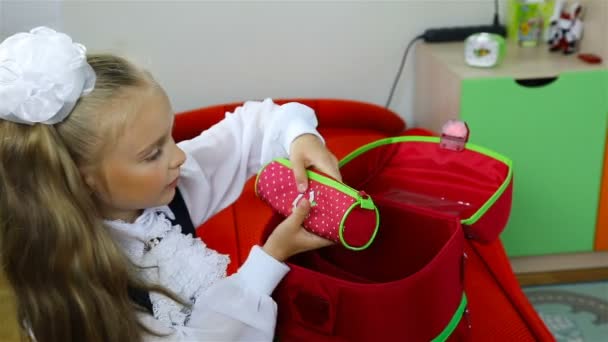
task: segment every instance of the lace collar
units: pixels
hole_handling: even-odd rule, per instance
[[[182,234],[180,225],[173,226],[170,220],[176,219],[168,205],[147,209],[132,223],[119,220],[105,221],[111,233],[134,264],[140,266],[140,274],[146,281],[163,286],[193,304],[203,292],[218,280],[226,277],[226,271],[229,260],[228,256],[207,248],[203,241],[196,237]],[[156,293],[150,293],[155,318],[168,324],[181,326],[186,324],[190,315],[190,309]]]

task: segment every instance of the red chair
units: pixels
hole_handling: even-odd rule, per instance
[[[469,341],[555,341],[521,290],[511,269],[510,264],[500,241],[496,241],[490,244],[483,245],[468,241],[465,249],[468,257],[465,273],[465,289],[469,303],[471,327]],[[308,105],[316,111],[319,122],[319,130],[324,137],[328,147],[339,159],[359,146],[385,137],[401,135],[435,135],[431,131],[419,128],[408,129],[402,119],[393,112],[376,105],[351,100],[329,99],[286,99],[274,101],[280,104],[295,101]],[[231,274],[245,261],[252,245],[259,242],[264,228],[271,216],[270,208],[255,196],[252,178],[246,185],[242,194],[236,202],[199,227],[196,233],[212,248],[230,255],[232,262],[228,269]],[[222,119],[226,112],[230,112],[243,103],[232,103],[202,108],[177,114],[173,134],[176,141],[190,139]]]

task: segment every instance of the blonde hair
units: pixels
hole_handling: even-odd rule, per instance
[[[159,292],[179,301],[165,289],[142,282],[135,274],[135,269],[112,239],[105,227],[93,197],[81,175],[81,168],[94,166],[108,144],[107,134],[124,126],[128,113],[107,110],[109,104],[120,100],[128,90],[155,84],[149,75],[133,66],[124,59],[110,55],[92,55],[87,60],[97,74],[96,86],[92,93],[81,98],[67,119],[56,125],[26,125],[0,120],[0,248],[2,267],[16,295],[19,318],[39,341],[139,341],[144,332],[155,334],[137,320],[136,311],[144,309],[135,305],[128,295],[128,288]]]

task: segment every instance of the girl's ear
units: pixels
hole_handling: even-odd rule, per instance
[[[98,187],[99,185],[97,173],[92,167],[82,167],[84,168],[79,168],[80,173],[83,180],[86,185],[91,193],[94,193],[98,191]]]

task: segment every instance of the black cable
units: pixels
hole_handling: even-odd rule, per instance
[[[392,100],[395,91],[400,78],[410,49],[414,44],[417,41],[424,38],[424,35],[419,35],[410,41],[407,46],[404,52],[401,62],[401,64],[398,71],[394,81],[386,103],[385,108],[388,109]]]
[[[498,26],[500,25],[499,18],[499,4],[498,0],[495,0],[495,11],[493,24],[494,26]]]
[[[389,96],[385,105],[385,108],[388,109],[392,100],[395,91],[402,73],[409,51],[416,41],[426,38],[424,34],[421,34],[410,41],[407,46],[404,52],[399,69],[396,76],[389,94]],[[493,23],[497,28],[500,24],[499,17],[499,1],[495,0],[494,3],[495,10]]]

